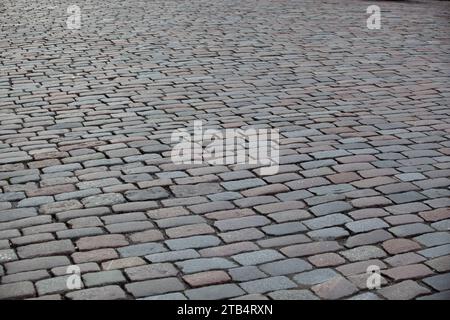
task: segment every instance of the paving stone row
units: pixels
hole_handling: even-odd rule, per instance
[[[63,0],[51,8],[45,0],[0,3],[0,268],[0,299],[412,299],[450,299],[450,94],[449,83],[450,43],[447,33],[450,8],[446,2],[428,1],[382,3],[382,30],[366,29],[366,7],[374,3],[351,0],[254,1],[209,0],[179,1],[76,1],[83,13],[81,30],[66,29],[67,7],[74,2]],[[202,120],[207,128],[275,128],[280,130],[280,164],[278,174],[261,176],[257,165],[176,164],[171,160],[172,134],[176,129],[192,129],[194,120]],[[381,289],[367,288],[369,266],[381,269]],[[81,288],[69,289],[69,266],[79,267]]]

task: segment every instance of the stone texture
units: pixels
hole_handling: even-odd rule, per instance
[[[353,294],[359,290],[349,281],[342,277],[337,276],[330,279],[322,283],[316,285],[311,288],[313,292],[323,299],[338,299]]]
[[[1,7],[0,24],[8,30],[2,33],[0,95],[0,284],[0,298],[49,300],[86,299],[238,299],[426,299],[447,297],[450,248],[450,178],[448,38],[448,1],[415,1],[412,7],[401,1],[389,1],[389,9],[383,8],[382,30],[367,30],[352,1],[267,1],[258,3],[211,0],[207,1],[126,1],[110,0],[108,9],[83,4],[81,29],[68,31],[61,15],[70,2],[63,0],[54,8],[37,1],[15,0]],[[236,129],[244,135],[245,161],[233,157],[231,145],[214,156],[227,156],[224,162],[209,162],[210,141],[200,139],[198,121],[202,121],[202,133],[215,128],[217,137]],[[276,129],[280,133],[271,173],[263,170],[262,153],[253,153],[253,137],[269,140],[259,129]],[[369,265],[379,265],[384,278],[381,289],[368,291],[364,284]],[[80,266],[84,288],[69,291],[64,285],[68,265]],[[173,134],[181,131],[191,148],[183,156],[192,156],[192,161],[176,161],[174,152],[180,146]],[[388,32],[395,17],[395,38]],[[370,31],[370,46],[360,41],[366,39]]]
[[[186,294],[190,300],[215,300],[231,298],[245,294],[245,292],[235,284],[222,284],[220,285],[208,286],[200,288],[186,290]]]
[[[379,294],[380,294],[387,299],[392,300],[403,300],[412,299],[420,295],[426,294],[431,291],[423,286],[422,286],[411,280],[407,280],[387,287],[382,288],[378,290]]]
[[[322,269],[315,269],[311,271],[304,272],[297,275],[293,278],[297,283],[301,285],[310,286],[318,284],[324,282],[337,276],[339,275],[332,269],[328,268],[324,268]]]
[[[276,260],[282,259],[285,257],[282,255],[277,251],[269,249],[264,250],[245,253],[243,253],[236,255],[232,256],[232,258],[240,264],[245,266],[246,265],[256,265]]]
[[[177,275],[178,271],[172,264],[166,263],[162,263],[160,264],[142,265],[125,269],[125,274],[126,272],[127,277],[133,281],[137,281],[150,279],[157,278],[163,278]]]
[[[251,293],[264,293],[266,292],[292,288],[296,287],[295,283],[290,280],[286,277],[282,276],[276,276],[278,277],[273,277],[262,279],[245,282],[241,283],[240,285],[246,292]]]
[[[184,286],[177,278],[171,277],[167,277],[169,278],[150,280],[138,282],[134,282],[125,285],[126,290],[132,294],[135,298],[146,297],[146,296],[159,295],[165,293],[177,291],[184,290]]]
[[[112,286],[108,286],[93,288],[85,289],[72,292],[66,294],[66,298],[73,300],[121,300],[126,299],[126,294],[119,286],[115,285],[110,285]]]
[[[217,271],[209,271],[183,276],[183,280],[193,287],[199,287],[203,286],[223,283],[227,282],[231,280],[230,276],[224,271],[219,270]]]
[[[35,295],[35,290],[32,282],[30,281],[26,281],[22,282],[18,282],[9,284],[4,284],[0,285],[0,299],[21,299],[31,297]]]

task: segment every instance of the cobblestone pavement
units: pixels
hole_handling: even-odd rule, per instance
[[[450,298],[450,137],[450,2],[435,1],[281,0],[99,1],[48,1],[2,0],[0,6],[0,298],[85,299],[225,299],[423,299]],[[278,128],[280,132],[280,173],[259,177],[254,166],[175,165],[171,160],[171,133],[178,128],[189,128],[194,120],[203,120],[208,126],[218,128]],[[67,5],[78,4],[83,13],[81,30],[66,29]],[[382,30],[368,30],[366,7],[378,3],[382,16]],[[71,290],[67,285],[68,265],[80,266],[83,289]],[[369,290],[366,285],[368,265],[381,268],[382,288]]]

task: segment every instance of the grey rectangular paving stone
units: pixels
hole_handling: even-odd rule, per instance
[[[298,286],[288,278],[284,276],[275,276],[277,277],[272,277],[261,279],[249,281],[240,283],[240,285],[246,292],[251,293],[265,293],[270,291],[274,291],[278,290],[294,288]]]
[[[196,214],[203,214],[211,212],[216,211],[231,209],[235,208],[235,206],[232,202],[228,201],[215,201],[213,202],[208,202],[199,204],[195,204],[188,207],[189,210]]]
[[[432,268],[433,269],[439,272],[448,271],[450,270],[450,255],[445,255],[447,256],[443,256],[433,259],[427,261],[426,264]]]
[[[227,269],[237,267],[237,264],[224,258],[212,257],[214,258],[200,258],[187,260],[174,263],[179,267],[183,273],[192,273],[210,270],[214,270]]]
[[[311,292],[312,291],[306,290],[297,290],[291,289],[293,290],[281,290],[268,293],[268,296],[275,300],[318,300],[320,299]]]
[[[138,190],[134,190],[126,191],[125,193],[125,197],[130,201],[139,201],[139,202],[151,200],[163,199],[169,197],[169,194],[164,188],[160,187],[155,187],[146,189]]]
[[[436,290],[440,291],[449,290],[450,288],[450,273],[444,273],[446,274],[441,274],[423,279],[423,282],[430,286]]]
[[[34,208],[17,208],[15,209],[1,210],[0,215],[0,222],[5,222],[17,220],[23,218],[37,216],[38,214],[37,210]]]
[[[8,240],[0,240],[0,249],[5,249],[10,248],[10,244]]]
[[[350,300],[382,300],[379,296],[371,292],[365,292],[367,293],[363,293],[355,295],[347,299]]]
[[[235,284],[223,284],[221,285],[207,286],[205,287],[193,289],[186,290],[185,293],[188,298],[192,300],[213,300],[226,299],[239,296],[245,294],[245,293],[240,287]]]
[[[450,233],[446,232],[435,232],[431,233],[423,234],[419,236],[414,238],[414,240],[418,242],[427,247],[431,247],[450,243]]]
[[[392,234],[384,230],[376,230],[364,233],[357,234],[353,236],[348,237],[346,241],[345,242],[345,246],[350,248],[371,244],[381,243],[385,241],[393,238]]]
[[[268,249],[256,251],[238,254],[231,257],[233,259],[243,266],[250,265],[255,265],[281,259],[285,257],[276,250]]]
[[[0,263],[5,264],[3,263],[8,262],[18,260],[18,258],[15,252],[15,250],[11,249],[6,249],[4,250],[0,250]]]
[[[172,250],[195,249],[216,246],[220,244],[220,239],[215,236],[207,235],[203,236],[194,236],[185,238],[165,240],[165,244]]]
[[[22,281],[24,282],[19,282],[7,284],[1,284],[0,287],[0,298],[1,300],[6,299],[21,299],[31,297],[35,295],[35,290],[32,282],[30,281]]]
[[[22,228],[49,223],[52,221],[51,216],[47,215],[40,215],[40,216],[25,218],[17,220],[7,222],[3,223],[0,223],[0,230],[5,230],[18,228]]]
[[[348,231],[341,227],[332,227],[328,228],[320,229],[308,232],[307,231],[307,236],[314,240],[324,241],[329,240],[333,240],[341,238],[343,238],[349,235]]]
[[[20,237],[21,235],[21,233],[16,229],[12,229],[10,230],[0,231],[0,238],[1,240],[6,239],[14,238],[16,237]]]
[[[310,208],[311,212],[313,212],[314,215],[318,216],[322,216],[334,213],[344,212],[352,209],[353,208],[351,204],[343,201],[335,201],[333,202],[329,202],[317,205]]]
[[[119,283],[124,283],[127,281],[120,270],[112,270],[110,271],[106,271],[86,273],[82,275],[83,282],[86,287],[102,286]]]
[[[170,301],[177,300],[187,300],[186,296],[185,296],[181,293],[178,292],[174,293],[170,293],[159,295],[152,296],[144,298],[138,299],[139,300],[172,300]]]
[[[417,300],[450,300],[450,290],[449,290],[437,293],[435,293],[430,295],[422,296],[418,297]]]
[[[99,188],[89,188],[91,189],[86,189],[72,192],[64,193],[55,195],[55,200],[57,201],[61,201],[75,199],[79,199],[99,194],[102,192]],[[52,197],[51,199],[47,199],[44,203],[45,204],[46,203],[53,202],[53,201]],[[45,201],[42,199],[40,199],[40,201]]]
[[[201,223],[206,222],[206,221],[203,217],[199,216],[179,216],[181,217],[176,217],[164,219],[157,220],[156,223],[160,228],[168,228],[180,226],[185,225]]]
[[[365,219],[347,223],[345,225],[348,229],[355,233],[359,233],[364,232],[375,230],[377,229],[388,228],[389,226],[387,223],[382,220],[378,218],[372,218],[370,219]]]
[[[146,254],[145,259],[153,263],[171,261],[186,260],[200,257],[199,253],[193,249],[186,249],[184,250],[177,250],[147,255]]]
[[[130,202],[118,204],[112,206],[112,210],[115,212],[129,212],[144,211],[160,207],[156,201],[133,201],[135,202]]]
[[[187,197],[198,196],[222,192],[223,188],[217,183],[200,183],[193,185],[181,185],[171,186],[170,188],[172,192],[177,197]]]
[[[245,217],[228,219],[216,221],[213,226],[217,227],[220,231],[227,231],[241,229],[251,227],[255,227],[267,225],[271,222],[267,217],[261,216],[253,215],[255,216],[249,216]]]
[[[95,207],[110,206],[121,203],[125,202],[125,198],[119,193],[105,193],[100,195],[90,196],[82,199],[81,201],[83,205],[87,208]]]
[[[326,281],[338,275],[339,274],[332,269],[328,268],[324,268],[322,269],[316,269],[309,271],[303,272],[295,276],[294,276],[293,280],[297,282],[297,283],[301,285],[310,286],[318,284]]]
[[[17,282],[24,281],[35,281],[47,278],[51,277],[50,276],[50,274],[45,270],[38,270],[34,271],[30,271],[21,273],[17,273],[9,275],[3,275],[2,278],[2,284]]]
[[[157,263],[155,264],[138,266],[124,269],[127,277],[133,281],[137,281],[150,279],[157,278],[162,278],[172,276],[177,276],[178,271],[172,264],[168,263]]]
[[[350,219],[347,215],[336,213],[338,214],[328,214],[324,216],[312,219],[306,220],[302,222],[305,225],[310,229],[321,229],[325,228],[344,224],[352,221],[354,220]]]
[[[221,184],[226,190],[231,191],[237,191],[251,188],[261,186],[266,184],[262,179],[256,178],[251,178],[249,179],[237,180],[233,181],[223,182]]]
[[[100,216],[105,215],[110,213],[110,209],[106,207],[98,207],[94,208],[83,209],[71,210],[57,213],[56,216],[59,222],[60,221],[66,221],[75,218],[91,216]]]
[[[285,247],[281,249],[281,252],[289,257],[298,257],[312,255],[327,252],[331,252],[339,250],[342,247],[335,241],[323,241],[319,242],[301,244],[298,244],[290,246]]]
[[[214,194],[208,195],[207,197],[211,200],[215,202],[219,201],[234,200],[244,197],[240,194],[241,193],[228,191],[229,192],[222,192]]]
[[[105,233],[102,228],[98,227],[92,227],[90,228],[80,228],[65,230],[55,232],[59,240],[60,239],[70,239],[84,237],[89,236],[100,235]]]
[[[39,295],[44,295],[58,293],[62,293],[70,291],[70,290],[67,284],[70,279],[69,280],[70,275],[66,275],[68,276],[61,276],[47,279],[41,280],[35,283],[36,288]],[[81,285],[83,288],[83,283],[81,280]]]
[[[302,223],[298,222],[285,222],[287,223],[274,224],[263,227],[261,229],[263,232],[269,235],[273,235],[277,236],[291,234],[296,234],[307,230],[307,229]]]
[[[17,248],[17,254],[22,258],[30,258],[46,256],[64,254],[69,254],[75,251],[75,247],[70,240],[60,240],[58,241],[52,241],[41,243],[35,244],[31,244]]]
[[[409,203],[401,204],[390,206],[385,207],[385,209],[393,214],[403,214],[414,213],[418,212],[431,210],[431,208],[425,204],[421,202],[413,202]]]
[[[49,203],[54,202],[54,201],[53,197],[49,196],[42,196],[38,197],[34,197],[26,198],[22,200],[17,203],[17,208],[26,207],[37,207],[41,205]],[[56,200],[64,200],[66,199],[57,198],[55,197]]]
[[[255,208],[266,204],[270,204],[277,203],[281,204],[277,198],[272,196],[256,196],[252,197],[248,197],[239,199],[232,201],[240,208],[251,208],[249,207]]]
[[[387,287],[383,287],[377,291],[382,296],[389,300],[405,300],[412,299],[420,295],[426,294],[431,292],[430,290],[420,285],[414,281],[410,280],[405,280],[405,281],[398,283],[392,285]]]
[[[410,202],[420,201],[425,199],[427,198],[423,195],[415,191],[408,191],[410,192],[399,193],[391,195],[386,196],[395,203],[398,204],[402,204]]]
[[[83,263],[77,264],[77,267],[79,267],[81,273],[85,273],[97,271],[100,271],[100,268],[97,263],[91,262],[87,262],[89,263]],[[56,276],[61,276],[66,275],[71,272],[70,271],[69,266],[63,266],[59,267],[56,267],[51,269],[51,273]]]
[[[387,256],[386,252],[380,248],[377,247],[372,245],[364,245],[366,246],[362,246],[340,252],[341,256],[342,255],[350,261],[357,261],[374,259],[383,257]]]
[[[149,221],[133,221],[129,222],[124,222],[120,223],[110,224],[105,227],[110,233],[127,233],[141,231],[150,229],[154,228],[154,225]]]
[[[450,223],[450,155],[448,97],[447,47],[441,41],[449,11],[442,1],[419,1],[414,4],[414,16],[399,3],[390,1],[389,13],[396,17],[399,37],[385,41],[387,33],[372,33],[372,42],[381,49],[371,56],[369,46],[352,46],[352,59],[348,59],[349,38],[342,25],[351,15],[346,9],[352,0],[342,0],[339,7],[325,2],[320,8],[323,32],[333,38],[334,54],[307,55],[298,60],[298,53],[310,50],[311,40],[296,36],[314,28],[315,19],[300,19],[297,23],[276,17],[297,15],[299,1],[284,0],[282,6],[253,6],[251,20],[236,20],[226,36],[237,41],[218,42],[207,30],[223,29],[236,8],[215,0],[200,8],[197,2],[166,1],[162,7],[150,1],[140,1],[137,14],[111,0],[111,11],[118,24],[136,17],[158,35],[170,33],[169,46],[158,46],[151,38],[138,35],[132,46],[125,40],[133,25],[107,30],[103,39],[95,32],[78,34],[84,46],[69,54],[76,72],[61,75],[67,54],[30,70],[30,57],[2,56],[7,75],[0,82],[0,285],[23,283],[12,290],[11,299],[187,299],[186,289],[194,295],[228,299],[343,299],[439,297],[437,283],[422,280],[449,273],[450,240],[448,234]],[[262,175],[262,153],[236,165],[230,156],[224,164],[210,164],[205,156],[212,146],[194,131],[194,120],[221,133],[238,129],[253,133],[244,139],[246,149],[251,149],[252,136],[272,141],[256,130],[277,128],[282,134],[277,142],[279,155],[267,154],[279,161],[272,175]],[[46,50],[55,42],[66,47],[72,38],[59,36],[58,29],[50,28],[37,47],[31,39],[41,30],[33,30],[32,17],[44,9],[32,2],[28,11],[6,6],[5,14],[13,28],[0,45],[5,52],[27,51],[47,62],[52,56]],[[433,63],[409,63],[410,58],[390,60],[388,70],[379,72],[369,64],[381,64],[380,59],[397,51],[412,17],[421,16],[420,24],[433,24],[433,28],[421,28],[421,36],[427,39],[427,50],[433,53]],[[194,163],[177,163],[172,154],[176,147],[172,133],[187,129],[185,141],[194,142]],[[96,287],[78,290],[64,290],[62,278],[71,264],[80,266],[85,284]],[[312,285],[295,283],[294,276],[328,267],[340,275]],[[391,282],[383,281],[381,291],[366,289],[367,266],[379,265]],[[182,29],[169,23],[153,24],[150,12],[165,22],[187,21],[190,27]],[[307,18],[318,8],[313,5],[300,7]],[[250,295],[239,284],[257,281]],[[411,53],[424,46],[419,41],[408,42]],[[92,20],[102,20],[102,10],[90,10]],[[380,85],[377,76],[386,75],[390,81]],[[56,11],[46,11],[45,16],[53,20]],[[256,33],[254,25],[267,25]],[[280,37],[274,30],[288,30]],[[343,19],[327,19],[336,13]],[[191,268],[200,275],[182,271]]]
[[[133,282],[125,285],[126,290],[131,293],[134,297],[138,298],[156,295],[160,295],[165,293],[177,291],[182,291],[185,289],[183,283],[176,278],[172,277],[167,277],[169,278],[150,280],[138,282]]]
[[[139,244],[122,247],[117,249],[121,257],[128,257],[143,256],[151,254],[156,253],[167,251],[167,250],[162,244],[156,243],[145,243],[143,244]]]
[[[445,219],[431,224],[431,227],[437,230],[444,231],[450,231],[450,219]]]
[[[49,269],[54,267],[70,265],[71,264],[69,260],[66,256],[53,256],[49,257],[42,257],[30,259],[25,259],[4,264],[8,274],[18,273],[21,272],[37,270],[42,269]]]
[[[103,216],[100,218],[105,224],[110,225],[121,223],[132,222],[137,221],[141,222],[144,221],[149,222],[146,216],[143,212],[129,212],[131,213],[126,213],[114,214]]]
[[[259,230],[255,228],[247,228],[243,229],[221,233],[219,235],[223,240],[224,242],[229,243],[241,241],[252,240],[259,239],[265,237],[265,234]]]
[[[411,223],[413,224],[408,224],[396,226],[388,229],[388,231],[394,234],[395,236],[400,237],[406,237],[418,235],[434,231],[431,227],[426,224],[422,223]]]
[[[351,184],[332,184],[334,185],[329,185],[310,188],[307,190],[318,195],[322,195],[333,194],[343,193],[355,190],[355,186],[354,188]],[[343,207],[344,207],[344,204],[338,204]],[[341,211],[345,210],[346,209],[341,209]]]

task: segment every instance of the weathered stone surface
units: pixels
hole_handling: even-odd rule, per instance
[[[115,285],[110,285],[112,286],[108,286],[93,288],[85,289],[68,293],[67,292],[66,297],[72,300],[119,300],[126,299],[126,294],[119,286]]]
[[[304,272],[299,274],[294,277],[294,280],[301,285],[311,286],[314,285],[324,282],[338,276],[338,272],[337,274],[333,269],[327,268],[323,268],[325,269],[317,269],[310,271]]]
[[[412,299],[420,295],[426,294],[431,291],[423,286],[422,286],[411,280],[407,280],[402,282],[386,287],[379,289],[378,291],[381,295],[387,299],[392,300],[403,300]]]
[[[351,282],[347,280],[343,277],[338,276],[319,284],[312,287],[313,292],[317,294],[320,297],[324,299],[338,299],[343,297],[348,296],[358,291],[358,290]]]
[[[235,263],[230,261],[223,258],[199,258],[195,259],[186,260],[181,262],[176,262],[176,265],[180,268],[182,272],[187,273],[191,273],[209,270],[218,269],[226,269],[238,266]]]
[[[40,244],[32,244],[25,246],[20,247],[17,249],[18,255],[22,258],[30,258],[37,257],[54,255],[69,254],[75,251],[75,248],[70,240],[63,240],[57,241],[46,242],[44,246]]]
[[[138,282],[135,282],[125,285],[126,290],[132,294],[135,298],[157,295],[165,293],[184,290],[184,286],[177,278],[171,277],[167,277],[169,278],[150,280]]]
[[[337,242],[333,241],[323,241],[319,242],[295,245],[282,248],[280,251],[289,257],[298,257],[311,255],[320,253],[336,251],[340,249],[341,247]]]
[[[225,299],[238,296],[245,294],[245,293],[240,287],[235,284],[222,284],[220,285],[208,286],[196,289],[186,290],[186,294],[190,300],[210,300]]]
[[[264,293],[266,292],[293,288],[297,285],[286,277],[282,276],[276,276],[278,277],[273,277],[262,279],[245,282],[241,283],[240,285],[243,289],[249,293]]]
[[[56,277],[48,279],[41,280],[37,282],[36,283],[36,288],[39,295],[43,295],[59,293],[70,291],[70,290],[67,285],[69,276],[59,276],[61,277]],[[83,283],[81,280],[81,284],[83,287]]]
[[[199,287],[208,285],[219,284],[227,282],[231,280],[230,276],[224,271],[219,270],[217,271],[209,271],[183,276],[183,280],[193,287]]]
[[[16,0],[1,8],[0,24],[8,29],[1,37],[0,118],[0,298],[51,300],[92,299],[207,299],[427,299],[448,297],[450,242],[450,133],[448,53],[448,1],[415,1],[412,6],[392,0],[384,11],[382,30],[370,31],[370,45],[361,41],[365,29],[353,8],[356,1],[259,1],[258,5],[245,1],[174,1],[108,1],[108,18],[105,9],[82,5],[82,26],[61,38],[67,27],[61,19],[67,0],[56,10],[37,1]],[[64,283],[69,266],[79,266],[84,288],[70,291]],[[383,277],[381,290],[366,290],[367,267],[379,266]],[[395,16],[395,37],[386,28]]]
[[[267,250],[255,251],[253,252],[243,253],[236,255],[232,256],[233,259],[242,265],[255,265],[276,260],[283,259],[284,257],[279,252],[274,250],[266,249]]]
[[[278,290],[280,291],[275,291],[268,294],[272,299],[277,300],[318,300],[320,299],[311,292],[307,290]]]
[[[368,246],[363,246],[344,251],[343,250],[340,254],[342,255],[350,261],[357,261],[366,260],[384,257],[386,254],[383,250],[375,246],[371,246],[367,245]]]
[[[0,299],[21,299],[31,297],[35,295],[35,290],[32,282],[30,281],[26,281],[22,282],[18,282],[9,284],[4,284],[0,285]]]
[[[178,271],[172,264],[166,263],[162,263],[158,264],[144,265],[125,269],[125,272],[129,279],[133,281],[137,281],[156,278],[163,278],[171,276],[177,276]]]
[[[88,237],[80,239],[76,243],[79,250],[88,250],[104,248],[113,247],[118,247],[128,245],[128,241],[126,241],[125,237],[121,235],[104,235],[102,236]]]

